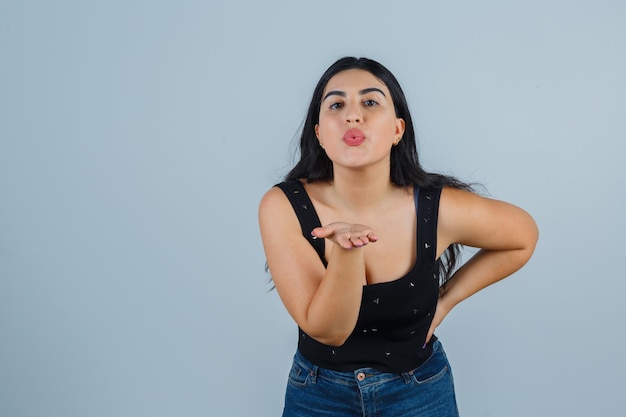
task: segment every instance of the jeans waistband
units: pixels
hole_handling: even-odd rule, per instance
[[[352,372],[344,372],[321,368],[311,362],[303,356],[299,350],[297,350],[294,357],[294,361],[298,363],[303,368],[307,370],[311,378],[311,381],[315,383],[318,378],[322,378],[328,380],[338,383],[351,384],[357,383],[362,386],[387,382],[391,380],[400,378],[404,379],[405,383],[410,383],[413,370],[407,372],[399,373],[382,372],[370,367],[361,368],[357,369]],[[438,339],[433,344],[433,354],[442,348]]]

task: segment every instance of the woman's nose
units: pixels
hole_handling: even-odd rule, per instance
[[[347,124],[348,123],[360,123],[362,120],[362,113],[360,110],[359,106],[352,105],[344,107],[346,111],[345,116]]]

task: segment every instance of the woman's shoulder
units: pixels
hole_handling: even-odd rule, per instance
[[[299,223],[291,203],[285,192],[279,186],[274,186],[265,192],[260,201],[258,209],[258,219],[262,236],[276,233],[277,235],[297,232],[300,228]]]
[[[480,195],[474,192],[452,187],[443,187],[439,209],[440,230],[448,234],[452,243],[461,243],[469,246],[500,249],[502,245],[501,241],[507,241],[506,235],[509,234],[523,237],[527,235],[532,239],[532,235],[536,233],[536,226],[531,216],[521,208],[510,203]]]
[[[438,187],[441,191],[441,200],[449,203],[458,204],[466,204],[470,202],[479,196],[475,192],[452,186],[448,185],[443,185],[445,186]]]
[[[294,198],[291,194],[301,194],[295,199],[302,198],[308,198],[309,191],[311,186],[307,183],[305,179],[288,179],[276,184],[266,191],[261,199],[259,207],[259,216],[267,215],[273,217],[279,218],[287,213],[293,212],[293,208],[291,202]]]
[[[281,186],[287,182],[282,182],[273,186],[265,192],[260,201],[259,208],[260,212],[267,211],[272,211],[277,209],[281,209],[281,207],[287,207],[289,202],[287,197]]]

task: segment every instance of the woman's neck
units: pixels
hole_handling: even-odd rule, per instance
[[[380,170],[364,170],[343,169],[339,168],[334,170],[334,177],[330,187],[333,194],[334,200],[347,208],[354,210],[361,210],[367,208],[372,208],[384,203],[387,198],[391,196],[393,191],[397,191],[397,187],[392,184],[388,168],[383,172],[376,172]]]

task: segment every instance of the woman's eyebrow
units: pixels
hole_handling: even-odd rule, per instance
[[[360,91],[359,92],[360,95],[364,95],[370,92],[378,92],[384,96],[385,98],[386,96],[382,90],[378,88],[373,87],[371,88],[367,88]]]
[[[372,88],[367,88],[359,91],[359,95],[364,95],[371,92],[377,92],[381,94],[385,97],[387,96],[384,93],[381,89],[374,87],[370,87]],[[346,92],[335,90],[328,92],[324,97],[322,101],[326,100],[329,97],[335,95],[343,97],[347,96]]]

